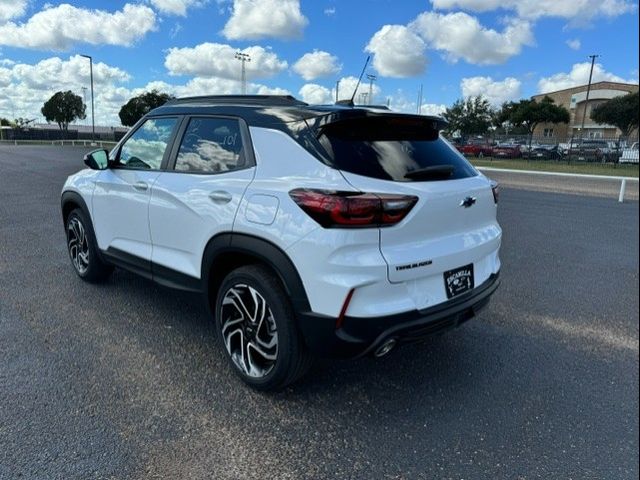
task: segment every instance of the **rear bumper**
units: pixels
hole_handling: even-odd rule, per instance
[[[490,297],[500,285],[499,273],[491,275],[488,280],[472,290],[446,302],[423,310],[417,310],[389,316],[369,318],[345,317],[341,327],[336,329],[336,318],[307,312],[298,312],[298,320],[306,345],[314,354],[325,357],[350,358],[362,356],[372,352],[388,340],[393,338],[399,343],[409,343],[456,327],[472,318],[484,307],[488,304]]]

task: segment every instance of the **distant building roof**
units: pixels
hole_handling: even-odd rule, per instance
[[[591,89],[595,89],[599,86],[606,84],[609,88],[618,86],[621,87],[627,87],[627,88],[619,88],[622,90],[627,90],[631,87],[635,87],[637,90],[639,86],[638,84],[618,82],[607,81],[603,81],[595,82],[591,84]],[[589,86],[587,84],[583,84],[563,89],[541,93],[532,96],[532,98],[544,97],[546,95],[550,95],[567,91],[585,89]]]

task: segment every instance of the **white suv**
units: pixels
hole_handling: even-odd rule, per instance
[[[443,119],[342,105],[312,106],[289,97],[241,96],[188,98],[173,101],[147,114],[110,153],[100,149],[85,156],[86,169],[68,178],[62,193],[62,210],[71,262],[82,280],[104,281],[116,265],[171,287],[203,293],[232,367],[248,385],[264,390],[280,388],[296,380],[308,369],[312,356],[354,357],[369,354],[382,357],[395,347],[456,326],[474,316],[499,285],[501,230],[496,220],[497,187],[475,169],[439,133]]]

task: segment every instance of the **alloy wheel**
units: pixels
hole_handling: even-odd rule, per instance
[[[89,269],[89,249],[88,240],[85,229],[82,223],[77,217],[74,217],[69,220],[67,230],[69,253],[73,264],[78,273],[82,275]]]
[[[278,337],[275,320],[271,310],[263,296],[254,288],[248,285],[239,283],[233,286],[226,291],[222,300],[220,316],[222,337],[228,353],[236,367],[244,374],[253,378],[262,378],[268,375],[275,366],[278,353]]]

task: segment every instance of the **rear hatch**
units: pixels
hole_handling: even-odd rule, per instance
[[[330,157],[334,167],[340,169],[346,180],[362,192],[416,196],[418,200],[405,218],[396,225],[380,227],[380,250],[387,263],[389,281],[395,283],[430,277],[441,283],[443,273],[471,264],[475,267],[476,285],[485,280],[495,267],[496,253],[500,243],[501,232],[496,220],[496,205],[491,183],[471,166],[466,159],[438,133],[443,121],[434,118],[393,114],[382,114],[334,122],[321,128],[317,139]]]

